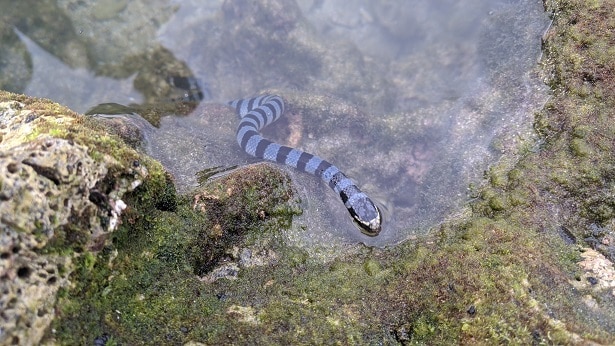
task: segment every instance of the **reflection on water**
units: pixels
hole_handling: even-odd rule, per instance
[[[46,31],[28,26],[23,13],[12,13],[4,22],[8,55],[2,64],[0,87],[54,99],[82,112],[100,103],[159,104],[177,99],[176,77],[188,77],[201,81],[200,93],[219,103],[269,90],[280,94],[289,105],[285,118],[265,131],[267,137],[324,157],[357,181],[358,185],[380,203],[386,214],[382,235],[374,238],[363,236],[354,226],[339,198],[316,178],[284,168],[292,175],[306,210],[287,236],[292,242],[303,245],[361,241],[376,246],[390,245],[424,232],[451,214],[467,199],[467,185],[478,179],[488,164],[513,151],[519,141],[530,138],[532,113],[545,102],[546,94],[534,71],[540,52],[540,38],[548,22],[539,0],[386,0],[355,0],[352,7],[345,2],[321,0],[275,1],[192,1],[121,2],[122,7],[109,0],[103,16],[100,1],[58,1],[53,13],[60,13],[70,24],[57,29],[51,25]],[[187,191],[198,183],[195,172],[215,167],[220,170],[253,162],[235,143],[235,128],[239,122],[228,107],[202,104],[187,117],[163,116],[158,129],[134,115],[127,117],[145,131],[149,153],[163,162],[176,177],[180,191]],[[48,35],[68,37],[63,50],[55,50]],[[8,78],[12,65],[20,69],[22,78]],[[51,23],[42,13],[36,23]]]

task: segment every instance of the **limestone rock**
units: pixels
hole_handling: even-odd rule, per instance
[[[116,227],[121,212],[127,205],[120,199],[124,193],[137,187],[146,172],[144,167],[131,167],[122,171],[122,166],[109,155],[97,159],[93,158],[87,146],[69,139],[55,138],[41,130],[41,124],[71,124],[71,129],[75,130],[76,115],[42,115],[27,109],[26,105],[16,101],[0,102],[0,344],[38,344],[55,315],[54,307],[58,290],[69,285],[69,275],[73,268],[73,256],[84,250],[95,251],[101,249],[109,235]],[[132,174],[117,174],[127,170],[133,170]]]

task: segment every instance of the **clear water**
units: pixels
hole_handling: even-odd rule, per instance
[[[265,132],[268,137],[320,156],[337,165],[382,206],[386,213],[383,231],[377,238],[365,237],[355,228],[339,198],[315,177],[285,168],[294,180],[305,210],[286,236],[291,243],[307,245],[363,242],[370,245],[387,246],[427,232],[432,226],[456,213],[468,198],[468,184],[479,181],[485,169],[531,136],[532,113],[543,105],[548,94],[535,73],[540,54],[540,38],[549,23],[540,0],[373,0],[228,1],[119,1],[60,0],[47,7],[23,0],[24,8],[3,15],[3,54],[0,58],[0,88],[50,98],[83,113],[100,103],[141,104],[171,101],[168,77],[189,76],[200,80],[208,103],[219,103],[272,89],[287,100],[290,110],[285,119]],[[149,154],[162,161],[174,175],[181,191],[188,191],[196,185],[195,172],[216,166],[229,167],[257,162],[239,150],[235,140],[236,118],[230,109],[202,104],[188,116],[166,116],[157,129],[138,118],[128,117],[147,133]],[[0,1],[3,9],[15,7]]]

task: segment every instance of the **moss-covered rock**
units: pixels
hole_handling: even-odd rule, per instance
[[[82,117],[54,103],[0,91],[0,260],[2,327],[0,342],[10,344],[34,344],[39,342],[54,316],[57,290],[69,286],[74,257],[85,251],[98,251],[108,242],[109,236],[118,226],[120,215],[127,205],[122,199],[125,193],[134,189],[149,175],[145,166],[134,166],[138,154],[115,150],[123,145],[103,133],[87,126]]]

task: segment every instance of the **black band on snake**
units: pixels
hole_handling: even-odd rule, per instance
[[[263,95],[257,97],[232,101],[228,104],[235,108],[241,119],[237,132],[237,140],[242,149],[251,156],[275,162],[293,167],[297,169],[320,177],[334,191],[338,194],[355,222],[360,228],[363,233],[369,236],[375,236],[379,234],[381,227],[381,214],[378,208],[368,196],[364,193],[343,173],[335,166],[327,161],[316,156],[296,149],[278,144],[262,137],[258,131],[277,120],[284,112],[284,101],[277,95]]]

